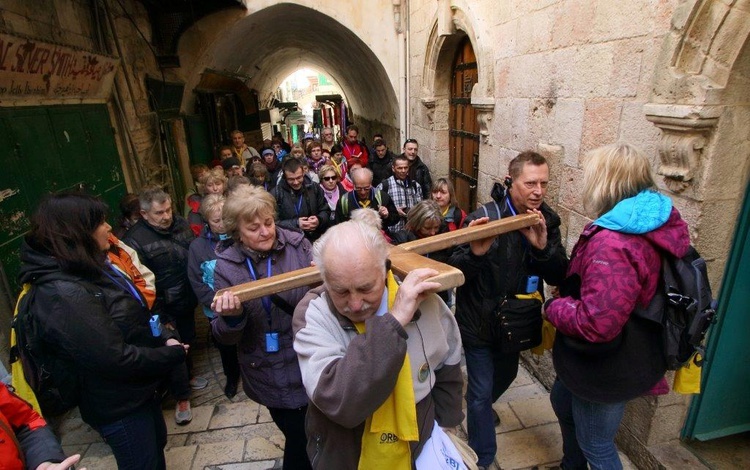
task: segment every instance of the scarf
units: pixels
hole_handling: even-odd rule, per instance
[[[321,189],[323,190],[325,198],[328,202],[330,208],[335,210],[340,194],[338,185],[332,190],[326,190],[321,184]]]
[[[344,179],[347,175],[348,171],[347,170],[347,166],[345,158],[342,158],[340,162],[337,162],[335,158],[331,157],[330,161],[336,172],[339,176],[340,179]]]
[[[238,159],[240,161],[240,165],[241,167],[245,167],[247,163],[243,155],[245,150],[249,147],[245,144],[244,143],[242,147],[238,150],[237,148],[233,146],[232,149],[234,154]]]
[[[419,431],[417,422],[416,407],[412,378],[410,359],[407,351],[404,359],[404,363],[400,371],[394,388],[390,395],[372,415],[367,418],[363,435],[358,470],[380,469],[395,470],[411,470],[411,453],[409,441],[419,441]],[[389,311],[392,307],[398,287],[392,272],[387,272],[388,305]],[[365,322],[354,324],[359,334],[363,334],[365,330]]]

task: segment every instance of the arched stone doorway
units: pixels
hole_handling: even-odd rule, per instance
[[[452,178],[462,198],[461,205],[467,211],[475,210],[476,204],[487,201],[494,178],[501,176],[491,163],[491,159],[483,159],[482,155],[491,150],[490,127],[495,108],[492,48],[481,44],[477,39],[479,35],[474,28],[476,21],[469,15],[466,2],[456,0],[452,2],[438,1],[438,16],[430,32],[422,76],[422,87],[419,98],[423,118],[412,122],[412,134],[430,142],[430,153],[428,159],[433,174]],[[455,154],[452,149],[459,144],[455,134],[466,132],[469,127],[471,136],[464,135],[474,142],[473,147],[468,147],[466,162],[460,162],[458,156],[463,154],[459,145]],[[473,62],[469,85],[465,90],[464,73],[454,83],[454,71],[457,59],[461,65],[458,69],[467,68],[465,64]],[[473,117],[464,117],[452,109],[451,101],[455,98],[465,107],[460,111],[471,110]],[[466,61],[457,55],[465,48],[472,51],[474,58]],[[456,125],[456,118],[471,123],[471,127],[464,124]],[[457,177],[457,172],[465,174],[467,178]],[[454,85],[457,92],[453,97]],[[456,154],[456,162],[451,156]]]
[[[449,118],[450,134],[449,146],[450,152],[450,178],[455,188],[456,196],[459,207],[466,208],[473,208],[476,203],[477,183],[479,163],[479,127],[476,116],[476,111],[471,103],[471,93],[478,80],[478,74],[476,58],[469,37],[464,37],[457,48],[453,62]]]

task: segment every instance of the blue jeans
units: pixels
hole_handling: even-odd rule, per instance
[[[571,393],[558,378],[554,383],[550,396],[550,400],[555,413],[558,418],[563,440],[563,459],[561,465],[562,469],[587,469],[587,462],[593,470],[619,470],[623,469],[614,440],[622,419],[626,402],[608,403],[597,403],[586,400]]]
[[[467,369],[468,383],[466,398],[467,402],[467,417],[469,444],[472,449],[477,453],[479,466],[488,466],[493,462],[497,449],[497,445],[492,405],[510,386],[517,375],[519,358],[519,353],[502,354],[499,350],[487,347],[474,347],[464,346],[465,357]]]
[[[166,469],[165,458],[163,450],[167,441],[167,431],[163,416],[158,401],[153,400],[119,420],[108,424],[95,426],[96,429],[108,445],[112,448],[119,470],[162,470]]]

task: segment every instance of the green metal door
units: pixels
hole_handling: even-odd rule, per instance
[[[703,440],[707,440],[750,430],[750,402],[747,398],[750,381],[750,349],[747,344],[750,333],[750,242],[750,186],[748,186],[734,241],[726,269],[719,299],[718,322],[712,328],[707,347],[707,357],[704,363],[702,380],[703,392],[693,398],[683,436]]]
[[[209,165],[214,157],[214,152],[211,143],[211,138],[205,117],[198,115],[185,115],[183,118],[185,125],[190,164],[204,164]]]
[[[0,155],[4,170],[0,174],[0,266],[12,298],[17,292],[16,276],[20,265],[19,252],[22,237],[29,227],[29,218],[44,194],[69,189],[82,189],[91,194],[101,196],[110,207],[110,220],[114,219],[119,201],[125,193],[124,180],[106,105],[0,108]]]

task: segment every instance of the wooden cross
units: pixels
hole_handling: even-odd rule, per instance
[[[485,224],[468,227],[391,247],[389,256],[392,270],[402,278],[413,269],[425,267],[435,269],[439,274],[428,280],[440,283],[441,287],[437,291],[447,290],[464,284],[464,275],[459,269],[423,256],[425,254],[460,245],[468,242],[487,238],[534,225],[540,222],[537,214],[525,214],[505,218]],[[322,280],[319,269],[311,265],[310,267],[276,275],[223,289],[217,292],[216,297],[227,291],[233,292],[241,301],[245,301],[304,286],[319,284]]]

